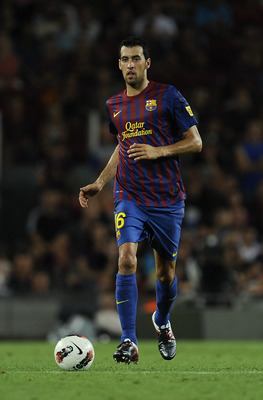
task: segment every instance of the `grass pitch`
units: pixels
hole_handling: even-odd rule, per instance
[[[106,344],[94,342],[95,354],[95,360],[88,371],[78,371],[66,372],[59,369],[55,363],[53,356],[54,345],[46,342],[0,342],[0,400],[75,400],[81,399],[94,400],[175,400],[263,400],[263,342],[183,341],[178,340],[178,351],[174,360],[168,362],[162,359],[157,348],[157,341],[140,341],[139,345],[140,359],[138,364],[123,365],[114,363],[112,355],[118,343],[114,342]]]

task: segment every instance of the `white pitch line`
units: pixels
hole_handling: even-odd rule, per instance
[[[179,373],[186,374],[192,374],[201,375],[218,374],[263,374],[263,371],[259,370],[261,371],[254,370],[256,371],[182,371]]]
[[[263,374],[263,370],[241,371],[175,371],[177,370],[171,371],[145,371],[127,370],[125,371],[121,370],[122,373],[133,374],[138,374],[136,373],[145,374],[157,374],[155,373],[162,374],[162,373],[169,374],[176,374],[181,375],[179,374],[190,375],[211,375],[230,374],[234,375],[249,374]],[[0,374],[54,374],[58,374],[72,372],[70,373],[87,372],[89,371],[65,371],[61,370],[55,371],[6,371],[0,370]],[[112,374],[114,371],[94,371],[93,369],[93,373],[108,374]]]

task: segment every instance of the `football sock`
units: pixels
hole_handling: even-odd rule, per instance
[[[122,332],[121,342],[128,338],[137,345],[136,330],[136,319],[137,309],[138,291],[136,277],[136,273],[132,274],[124,275],[117,273],[116,280],[116,291],[115,293],[117,308],[122,328]]]
[[[167,286],[162,284],[157,278],[156,283],[156,299],[157,305],[155,317],[155,323],[160,327],[167,324],[168,323],[170,310],[174,302],[177,295],[177,278],[175,275],[175,278],[171,286]]]

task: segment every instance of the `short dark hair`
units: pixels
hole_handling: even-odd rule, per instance
[[[141,46],[143,49],[143,53],[146,60],[149,58],[150,58],[150,50],[148,42],[143,38],[138,36],[129,36],[121,41],[120,43],[119,50],[119,54],[121,54],[121,50],[122,46],[128,47],[129,48],[137,46]]]

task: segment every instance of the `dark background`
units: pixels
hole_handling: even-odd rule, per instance
[[[175,85],[188,100],[199,123],[198,127],[203,140],[203,152],[181,158],[182,172],[188,196],[177,268],[179,283],[178,302],[231,307],[239,300],[260,302],[263,295],[262,236],[263,218],[263,2],[254,0],[229,2],[217,0],[205,1],[166,0],[160,1],[96,1],[2,0],[0,6],[0,88],[1,136],[0,293],[2,297],[67,295],[85,300],[88,294],[100,308],[110,303],[107,294],[113,293],[117,263],[117,251],[114,233],[111,185],[92,201],[88,210],[82,210],[78,203],[78,188],[91,182],[102,169],[116,143],[108,131],[105,100],[124,86],[118,66],[118,46],[122,38],[131,34],[142,34],[150,43],[152,63],[149,79]],[[141,303],[150,304],[154,291],[154,267],[152,255],[147,243],[142,243],[138,256],[138,280]],[[91,312],[80,300],[75,308],[85,314]]]

